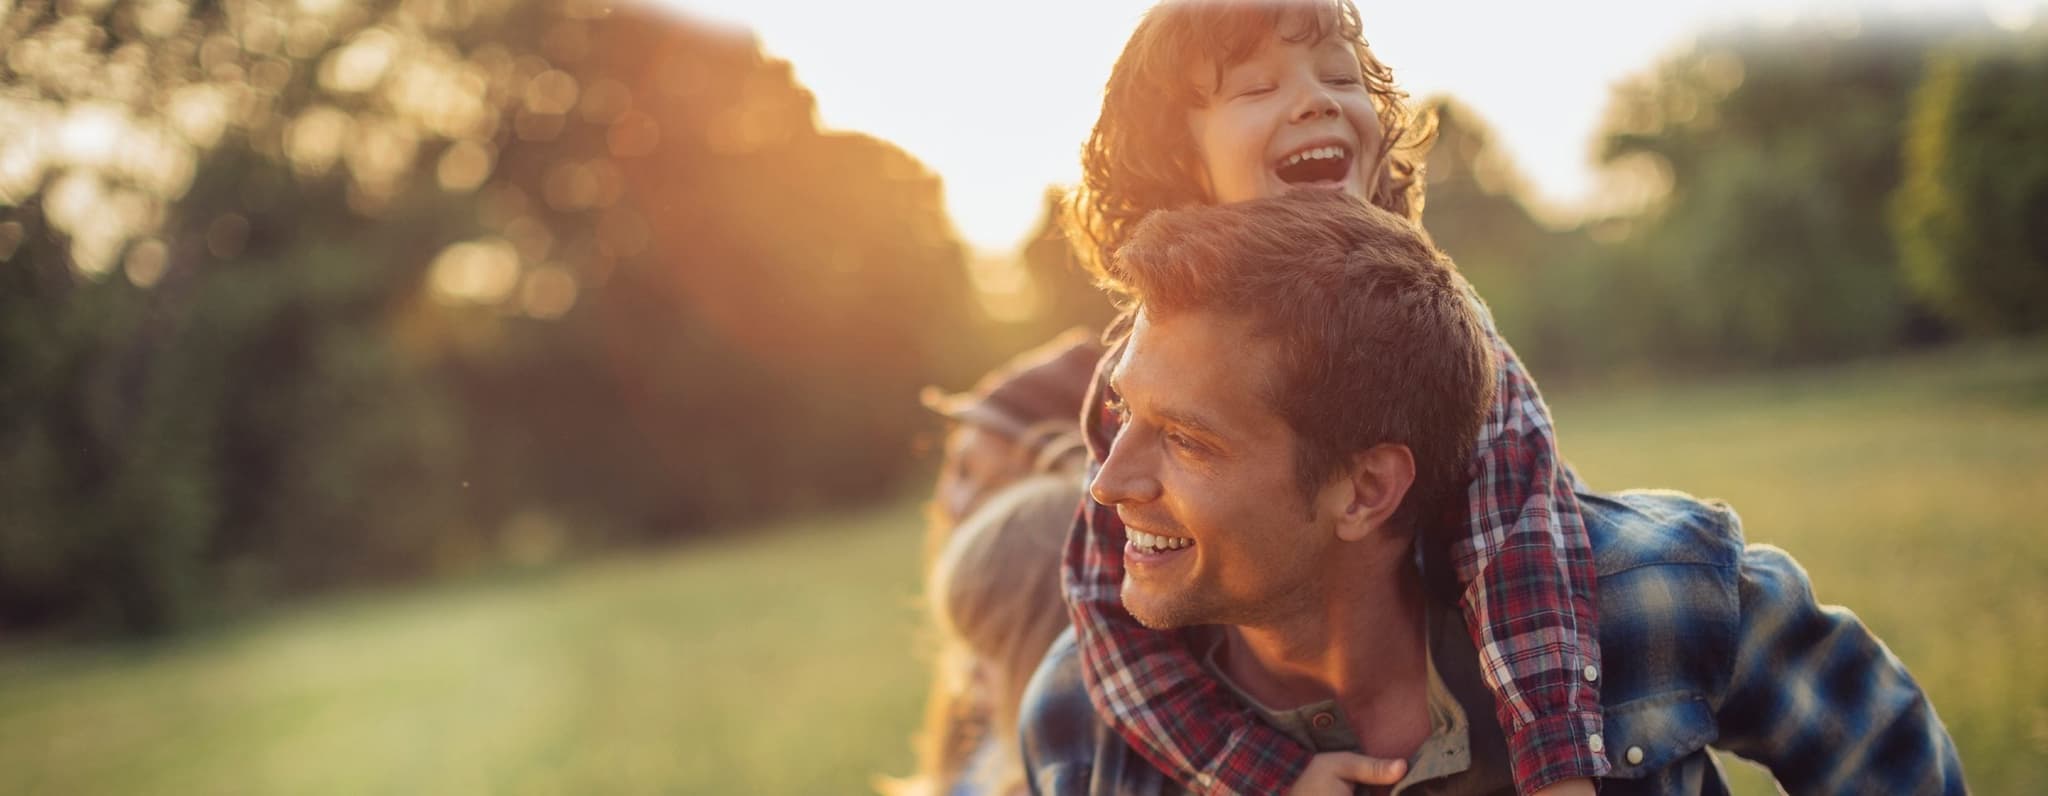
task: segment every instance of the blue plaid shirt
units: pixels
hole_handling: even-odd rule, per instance
[[[1728,507],[1673,492],[1643,491],[1610,496],[1579,494],[1594,552],[1604,669],[1581,673],[1599,680],[1606,724],[1601,744],[1615,767],[1601,785],[1604,794],[1724,794],[1727,787],[1708,745],[1760,762],[1790,793],[1966,793],[1957,751],[1932,706],[1898,659],[1847,609],[1817,604],[1804,569],[1777,547],[1744,544],[1738,519]],[[1177,792],[1179,786],[1149,765],[1097,718],[1081,680],[1071,633],[1049,653],[1024,700],[1022,738],[1027,774],[1034,793],[1152,794]],[[1498,784],[1470,781],[1482,765],[1417,786],[1419,793],[1488,791]],[[1490,715],[1489,706],[1467,706],[1474,715]]]

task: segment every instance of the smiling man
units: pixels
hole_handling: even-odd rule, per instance
[[[1179,629],[1211,681],[1255,715],[1318,752],[1347,751],[1404,763],[1394,793],[1513,793],[1513,782],[1490,698],[1443,567],[1441,509],[1464,490],[1472,445],[1492,396],[1494,363],[1468,290],[1447,261],[1407,222],[1332,191],[1304,191],[1273,199],[1155,214],[1120,254],[1136,319],[1109,376],[1122,429],[1090,485],[1093,499],[1114,509],[1127,527],[1123,605],[1148,627]],[[1780,550],[1744,545],[1733,512],[1674,493],[1581,496],[1600,575],[1601,642],[1608,669],[1580,673],[1602,685],[1613,793],[1715,793],[1724,789],[1708,743],[1762,762],[1794,792],[1942,793],[1964,790],[1952,742],[1907,671],[1849,612],[1817,605],[1803,571]],[[1054,646],[1027,697],[1022,732],[1031,787],[1038,793],[1170,793],[1179,787],[1100,721],[1088,702],[1071,639]]]

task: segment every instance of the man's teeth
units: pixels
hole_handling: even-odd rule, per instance
[[[1345,148],[1334,146],[1310,149],[1290,156],[1281,163],[1282,167],[1290,166],[1305,160],[1318,159],[1334,159],[1343,157],[1345,153]]]
[[[1138,547],[1155,550],[1184,548],[1192,544],[1191,539],[1158,536],[1140,531],[1130,530],[1127,534],[1132,543]]]

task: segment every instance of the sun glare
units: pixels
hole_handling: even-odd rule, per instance
[[[960,3],[947,0],[882,0],[861,4],[761,3],[744,0],[658,0],[671,9],[755,30],[769,54],[792,61],[799,79],[815,91],[825,125],[875,134],[904,147],[942,175],[952,219],[969,244],[986,251],[1011,252],[1025,240],[1039,216],[1041,190],[1078,179],[1077,152],[1100,103],[1102,86],[1119,48],[1150,0],[1065,0],[1037,3]],[[1474,24],[1469,4],[1362,3],[1368,39],[1413,96],[1449,94],[1475,109],[1499,134],[1501,145],[1525,175],[1544,217],[1567,220],[1609,207],[1591,151],[1611,86],[1711,26],[1774,14],[1789,19],[1874,7],[1959,11],[1976,7],[1967,0],[1804,2],[1797,0],[1681,0],[1652,4],[1602,0],[1565,0],[1556,3],[1489,5],[1485,24]],[[2008,27],[2031,25],[2038,3],[2000,0],[1991,6],[1992,17]],[[728,136],[744,141],[744,120],[726,120]]]

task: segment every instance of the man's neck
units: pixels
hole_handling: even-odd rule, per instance
[[[1315,598],[1307,608],[1263,624],[1225,626],[1225,673],[1251,696],[1276,707],[1293,707],[1334,698],[1353,722],[1367,754],[1405,757],[1428,733],[1427,694],[1428,673],[1423,620],[1425,595],[1414,569],[1404,562],[1371,575],[1327,578],[1325,582],[1337,584],[1329,593]]]

